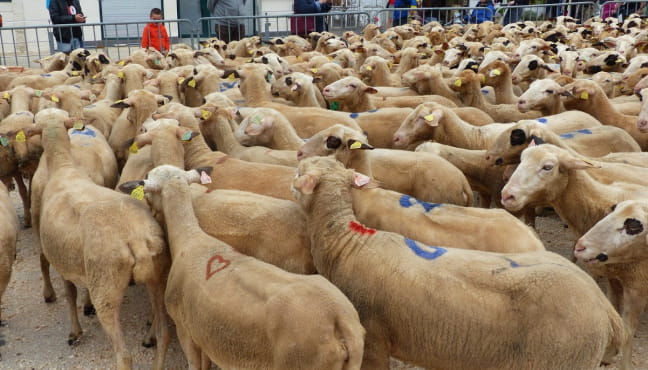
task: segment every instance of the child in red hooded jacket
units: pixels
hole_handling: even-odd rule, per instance
[[[166,29],[162,23],[148,23],[144,28],[142,36],[142,41],[141,46],[144,48],[152,47],[164,54],[168,53],[170,49],[170,43],[168,34]],[[164,16],[160,8],[153,8],[150,13],[150,20],[162,20]]]

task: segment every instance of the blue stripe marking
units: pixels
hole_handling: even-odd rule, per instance
[[[221,92],[222,92],[235,87],[236,86],[238,82],[236,81],[230,83],[226,82],[221,82],[219,87],[220,91]]]
[[[430,203],[421,201],[413,197],[406,195],[402,195],[400,199],[399,198],[399,203],[402,207],[407,208],[411,207],[416,204],[420,204],[424,209],[426,213],[437,207],[439,207],[443,204],[434,203]]]
[[[439,247],[433,246],[425,246],[426,249],[428,248],[434,250],[433,252],[426,250],[422,248],[418,245],[416,241],[406,238],[404,238],[406,245],[417,255],[425,259],[432,260],[437,258],[441,256],[447,252],[447,249]]]
[[[85,129],[81,131],[77,130],[72,130],[71,135],[83,135],[91,137],[96,137],[96,133],[92,130],[91,129],[86,127]]]
[[[489,91],[487,90],[481,90],[481,93],[485,94],[489,94]]]
[[[568,133],[560,134],[559,137],[567,139],[575,138],[574,137],[579,134],[588,135],[592,134],[592,131],[588,129],[582,129],[574,131]]]
[[[359,115],[359,113],[351,113],[349,116],[354,119],[358,117]]]
[[[358,117],[362,113],[374,113],[378,111],[380,109],[374,109],[359,113],[351,113],[349,116],[354,119]]]
[[[508,258],[504,257],[510,264],[510,267],[513,268],[521,267],[523,265],[520,265],[514,261]]]
[[[548,123],[548,119],[546,118],[540,118],[536,119],[536,121],[542,124],[546,124]]]

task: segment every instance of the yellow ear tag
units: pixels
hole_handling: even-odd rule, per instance
[[[392,62],[388,62],[388,67],[389,69],[393,68],[393,63]]]
[[[548,58],[550,59],[556,59],[556,57],[557,56],[553,55]]]
[[[60,101],[60,100],[56,95],[52,95],[51,97],[51,101],[57,103],[61,102]]]
[[[254,50],[249,50],[248,53],[250,55],[254,54]]]
[[[139,149],[137,144],[136,142],[132,142],[134,143],[129,147],[129,151],[130,153],[137,154]]]
[[[429,115],[424,116],[424,119],[429,122],[432,122],[434,120],[434,116],[433,114],[429,114]]]
[[[371,66],[367,66],[366,69],[366,70],[371,71],[372,71],[373,68]]]
[[[92,79],[97,79],[99,76],[99,74],[96,74],[92,76]]]
[[[491,73],[493,74],[491,75],[497,76],[501,75],[501,71],[498,69],[494,69]]]
[[[313,68],[309,70],[313,73],[317,73],[318,71],[318,69],[317,68]]]
[[[619,57],[616,61],[616,63],[621,63],[624,61],[620,58]]]
[[[457,79],[454,83],[455,86],[460,87],[461,87],[462,83],[461,79]]]
[[[119,66],[123,66],[125,65],[125,61],[124,60],[120,60],[118,63]]]
[[[124,73],[120,71],[121,72],[117,72],[119,73],[117,74],[119,78],[123,79],[124,77]]]
[[[196,87],[196,83],[195,79],[193,79],[189,81],[187,85],[190,87],[194,88]]]
[[[202,119],[206,120],[210,118],[212,114],[212,112],[205,110],[201,110],[201,115]]]
[[[4,92],[3,97],[3,99],[9,100],[11,96],[10,95],[8,92]]]
[[[486,82],[486,76],[482,74],[481,77],[481,82],[484,83]]]
[[[589,94],[585,91],[583,91],[580,96],[580,99],[584,100],[588,100],[589,96]]]
[[[81,131],[84,129],[84,123],[82,121],[78,121],[74,124],[73,128],[74,130]]]
[[[231,73],[227,78],[228,80],[233,81],[236,79],[234,73]]]
[[[16,142],[17,142],[21,143],[26,141],[26,136],[23,130],[20,130],[16,135]]]
[[[97,59],[96,60],[95,58],[94,63],[99,66],[100,64],[101,66],[101,62]]]
[[[184,82],[185,78],[182,78],[182,77],[177,80],[178,85],[180,85]]]
[[[77,76],[79,75],[79,71],[73,71],[71,72],[72,76]]]
[[[356,141],[350,145],[349,148],[352,149],[360,149],[362,147],[362,143],[360,141]]]
[[[144,186],[142,185],[140,185],[133,189],[130,195],[134,198],[138,200],[143,200],[144,198]]]

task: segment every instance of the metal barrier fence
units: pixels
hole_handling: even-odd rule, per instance
[[[201,38],[215,36],[222,40],[231,37],[235,39],[250,35],[258,35],[263,39],[294,34],[306,35],[315,29],[322,30],[327,28],[332,32],[349,31],[361,32],[365,26],[371,22],[371,18],[369,12],[331,12],[323,14],[321,13],[315,14],[266,15],[254,16],[242,16],[225,18],[211,17],[199,18],[196,22],[196,29]],[[243,28],[236,26],[242,24]]]
[[[143,30],[147,23],[163,23],[168,32],[171,43],[186,43],[195,48],[198,46],[192,21],[185,19],[142,22],[126,22],[74,24],[83,30],[84,48],[91,50],[102,50],[111,58],[117,60],[129,56],[132,50],[140,48]],[[44,25],[42,26],[25,26],[0,28],[0,65],[15,65],[28,67],[39,66],[34,60],[43,58],[56,52],[55,32],[58,36],[70,29],[70,25]],[[187,35],[180,32],[181,28],[188,25],[191,31]]]
[[[436,7],[434,8],[391,8],[379,10],[375,14],[382,24],[389,26],[401,24],[399,20],[408,19],[416,19],[424,23],[433,21],[437,21],[442,24],[463,23],[467,23],[475,19],[474,17],[485,20],[492,20],[495,14],[490,8],[482,7]]]
[[[604,19],[611,17],[619,18],[620,21],[623,21],[629,15],[637,12],[644,0],[630,0],[622,1],[617,0],[613,1],[607,1],[600,6],[600,16]]]
[[[593,2],[561,2],[557,0],[557,3],[553,3],[534,5],[504,6],[498,8],[497,12],[502,14],[499,23],[504,25],[521,21],[534,21],[547,20],[559,16],[568,15],[578,19],[585,19],[594,16],[599,6]]]

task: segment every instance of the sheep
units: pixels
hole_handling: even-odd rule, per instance
[[[629,157],[631,152],[640,152],[641,149],[634,139],[625,131],[612,126],[604,126],[592,127],[559,134],[555,132],[536,121],[523,121],[518,122],[503,132],[499,136],[488,149],[486,156],[486,160],[495,165],[519,163],[520,154],[532,140],[555,145],[559,147],[572,150],[585,156],[594,157],[601,157],[611,153],[620,152],[625,157]],[[598,160],[605,160],[603,157]]]
[[[385,86],[400,87],[400,75],[392,75],[388,62],[380,56],[371,56],[365,59],[364,63],[360,66],[359,73],[365,83],[372,86]]]
[[[648,136],[644,135],[637,127],[637,116],[624,115],[617,111],[611,103],[599,85],[592,81],[586,80],[577,80],[571,84],[564,87],[571,95],[567,97],[564,101],[565,108],[581,110],[595,117],[602,123],[606,125],[616,126],[625,130],[633,137],[644,151],[648,149]]]
[[[43,254],[63,277],[70,311],[71,328],[68,343],[73,344],[79,340],[82,332],[77,316],[76,297],[76,285],[87,286],[98,317],[114,347],[117,369],[130,369],[132,360],[124,342],[119,321],[120,308],[124,293],[130,281],[146,284],[154,315],[155,336],[157,347],[154,363],[155,368],[162,369],[169,338],[162,295],[164,291],[163,275],[169,264],[162,230],[152,217],[143,202],[96,185],[74,165],[70,149],[70,142],[63,121],[67,118],[65,112],[58,110],[46,110],[38,113],[37,123],[45,126],[42,140],[49,178],[43,191],[40,224],[40,237]]]
[[[452,88],[460,92],[464,105],[471,106],[481,109],[493,118],[497,122],[509,122],[524,119],[540,118],[541,113],[536,111],[531,111],[523,113],[519,112],[514,104],[499,104],[493,105],[489,103],[484,99],[480,90],[480,77],[471,70],[465,70],[455,79]]]
[[[566,110],[560,97],[567,94],[566,90],[553,79],[539,79],[532,82],[529,87],[519,98],[517,102],[517,107],[520,112],[526,112],[530,110],[538,110],[544,115],[553,115],[567,111]]]
[[[270,71],[267,66],[260,64],[245,64],[235,73],[241,78],[240,89],[246,100],[247,106],[252,107],[265,107],[275,109],[285,115],[298,131],[298,134],[302,137],[309,137],[326,127],[334,123],[339,123],[357,130],[361,131],[357,123],[345,113],[328,111],[317,107],[292,107],[282,104],[272,102],[270,93],[267,88],[266,79]],[[304,117],[308,117],[308,120],[304,121]]]
[[[390,101],[398,102],[400,100],[399,106],[415,107],[419,104],[428,101],[432,101],[447,105],[453,106],[453,102],[441,96],[431,95],[415,97],[398,97],[382,98],[379,100],[372,100],[368,94],[376,94],[377,90],[374,87],[368,86],[356,77],[349,76],[335,82],[325,87],[322,93],[325,99],[330,102],[331,107],[336,105],[339,110],[350,112],[363,112],[373,110],[379,107],[384,107],[391,106]]]
[[[404,148],[414,145],[419,141],[434,140],[441,143],[469,149],[486,149],[495,139],[497,135],[512,124],[493,123],[480,126],[474,126],[464,120],[452,109],[436,103],[425,103],[420,105],[404,120],[398,130],[394,133],[393,142],[395,148]],[[559,117],[555,118],[542,118],[543,122],[566,129],[570,128],[569,123]],[[571,124],[576,126],[577,122]]]
[[[507,63],[497,60],[479,69],[480,74],[484,75],[483,83],[489,86],[493,86],[495,95],[495,104],[513,104],[517,103],[518,98],[513,90],[513,85],[511,79],[511,70]]]
[[[18,219],[7,189],[4,184],[0,181],[0,214],[3,216],[0,219],[0,235],[2,235],[0,245],[0,301],[10,281],[12,272],[12,267],[15,260],[16,252],[16,243],[18,238],[19,224]],[[1,311],[0,316],[1,319]]]
[[[169,68],[168,64],[165,58],[160,52],[153,48],[149,48],[145,49],[138,49],[131,52],[129,56],[125,58],[118,61],[118,65],[123,67],[128,64],[137,64],[146,68],[158,70],[164,70]]]
[[[523,368],[558,368],[568,363],[571,368],[588,369],[595,368],[606,354],[606,348],[618,348],[625,342],[626,332],[619,316],[592,279],[584,272],[562,257],[550,252],[535,252],[506,255],[441,247],[428,247],[398,234],[368,228],[357,221],[352,212],[350,189],[354,175],[358,186],[369,180],[356,175],[331,158],[310,158],[300,163],[297,176],[292,185],[296,197],[306,212],[312,241],[311,248],[315,264],[320,273],[339,287],[359,309],[360,319],[367,331],[363,367],[374,369],[389,369],[389,354],[418,366],[455,369],[484,368],[514,369]],[[521,331],[525,335],[524,356],[508,347],[518,342]],[[510,301],[512,289],[516,292],[516,305],[501,303]],[[590,310],[586,318],[581,315],[579,309],[585,305]],[[477,265],[467,271],[465,263],[468,259]],[[529,274],[533,274],[534,287],[522,283],[529,280]],[[523,292],[514,288],[520,284],[527,286]],[[567,315],[546,314],[559,311]],[[480,309],[465,311],[466,306]],[[418,294],[409,294],[409,289],[414,289]],[[430,312],[429,305],[439,308]],[[375,266],[390,266],[376,270]]]
[[[206,185],[211,189],[232,189],[248,191],[281,199],[294,200],[290,192],[290,180],[294,174],[294,168],[283,166],[242,161],[231,157],[221,152],[215,152],[210,149],[202,136],[198,136],[185,144],[185,168],[193,168],[205,165],[213,166],[215,171],[218,175],[218,180]],[[199,127],[193,114],[186,112],[168,112],[169,118],[176,118],[182,126],[190,129],[194,132],[199,132]],[[246,176],[239,176],[244,172]]]
[[[297,106],[304,107],[312,106],[327,109],[327,103],[324,99],[319,89],[313,84],[313,77],[299,72],[293,72],[274,81],[271,86],[271,92],[273,96],[281,97],[287,100],[294,102]]]
[[[36,60],[33,62],[40,64],[41,68],[44,73],[63,70],[63,69],[67,63],[68,57],[66,53],[62,52],[58,52]]]
[[[299,150],[304,141],[297,133],[295,129],[283,114],[271,108],[257,108],[250,113],[249,117],[257,116],[261,116],[261,123],[254,122],[250,119],[244,119],[235,131],[235,138],[242,144],[246,146],[254,146],[259,145],[278,150]]]
[[[320,132],[312,137],[302,145],[297,154],[299,160],[313,156],[325,156],[332,155],[346,166],[357,170],[381,182],[385,188],[413,196],[424,201],[440,203],[450,203],[460,205],[471,205],[473,200],[471,190],[467,180],[460,170],[444,159],[429,153],[417,153],[387,149],[375,149],[367,144],[364,135],[340,125],[335,125]],[[403,176],[394,176],[394,171]]]
[[[590,74],[594,74],[601,71],[612,72],[623,72],[623,67],[626,63],[626,59],[622,56],[616,52],[608,51],[609,52],[604,52],[597,56],[589,59],[585,67],[586,72]]]
[[[362,361],[364,332],[356,310],[346,297],[331,284],[317,274],[308,276],[293,274],[239,253],[228,245],[202,231],[195,216],[188,182],[196,182],[207,175],[205,168],[184,171],[172,166],[160,166],[150,172],[147,180],[139,181],[145,192],[160,198],[169,241],[172,263],[164,298],[168,312],[176,324],[179,340],[191,368],[200,368],[202,355],[221,367],[241,367],[279,369],[305,368],[332,369],[359,369]],[[215,301],[210,291],[217,288],[221,295]],[[198,264],[206,266],[205,270],[195,268]]]
[[[10,90],[15,87],[20,86],[27,86],[32,88],[35,90],[43,90],[47,88],[62,84],[69,78],[68,73],[61,71],[52,71],[54,72],[32,75],[21,75],[12,79],[6,88],[6,90]]]
[[[553,68],[546,63],[539,57],[535,55],[524,55],[512,72],[511,77],[513,84],[525,86],[521,89],[526,90],[525,85],[535,80],[547,78],[549,74],[555,73],[560,74],[560,71]]]
[[[456,92],[453,91],[444,81],[442,73],[436,68],[426,65],[422,65],[403,74],[401,78],[402,84],[415,90],[420,94],[432,94],[439,95],[451,100],[455,105],[459,106],[463,105]]]
[[[240,144],[237,140],[232,131],[231,122],[231,112],[226,109],[220,109],[216,108],[213,114],[203,112],[210,112],[204,108],[201,110],[201,131],[206,137],[210,137],[212,141],[216,144],[216,148],[220,151],[235,158],[251,162],[263,163],[296,167],[297,163],[297,155],[295,150],[275,150],[260,146],[247,147]],[[249,124],[253,124],[261,125],[263,122],[263,116],[253,114],[244,119],[249,120]]]

